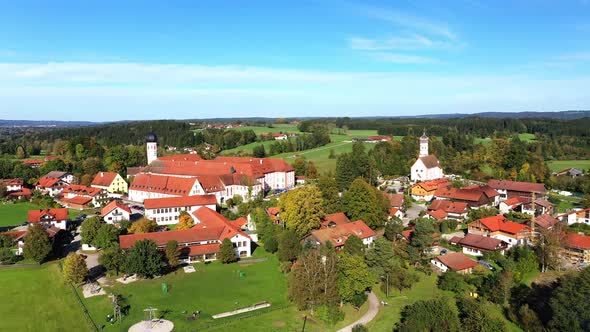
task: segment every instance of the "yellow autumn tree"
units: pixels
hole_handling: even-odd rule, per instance
[[[176,227],[176,230],[184,230],[192,228],[194,225],[194,221],[192,217],[189,214],[185,213],[180,215],[179,221]]]
[[[321,192],[316,186],[306,186],[302,188],[290,191],[282,196],[279,202],[279,206],[281,209],[280,216],[282,221],[285,222],[287,228],[294,231],[297,235],[302,236],[310,232],[311,230],[319,228],[321,219],[325,214]]]
[[[143,233],[148,233],[153,231],[157,228],[157,224],[155,221],[148,219],[144,217],[137,221],[133,223],[129,229],[129,232],[134,234]]]

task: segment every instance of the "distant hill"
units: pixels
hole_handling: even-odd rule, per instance
[[[0,127],[49,127],[47,128],[56,127],[75,127],[95,125],[101,124],[97,122],[83,121],[56,121],[34,120],[4,120],[0,119]]]
[[[413,118],[464,118],[471,117],[494,118],[534,118],[557,119],[569,120],[590,117],[590,110],[581,110],[579,111],[565,111],[543,112],[485,112],[470,114],[437,114],[413,116]]]

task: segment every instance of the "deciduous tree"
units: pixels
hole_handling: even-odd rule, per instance
[[[82,284],[88,273],[88,269],[85,260],[81,255],[72,252],[63,260],[63,272],[65,280],[72,283],[77,285]]]
[[[365,247],[361,239],[355,235],[354,234],[350,236],[349,236],[346,241],[344,245],[344,252],[345,252],[351,255],[357,255],[362,256]]]
[[[387,207],[386,202],[382,193],[362,179],[360,178],[354,180],[348,191],[343,194],[342,199],[343,210],[351,220],[362,220],[370,227],[374,229],[381,227],[387,218]]]
[[[152,277],[161,273],[164,264],[162,260],[162,253],[159,251],[155,242],[148,239],[136,241],[132,248],[126,256],[125,272],[129,274],[136,274],[141,277]]]
[[[289,230],[285,230],[279,235],[278,240],[278,257],[280,261],[294,261],[297,257],[301,251],[301,246],[299,238],[295,232]]]
[[[289,286],[289,296],[297,305],[301,309],[311,309],[313,312],[313,308],[322,305],[333,305],[339,302],[338,289],[338,267],[337,256],[334,251],[326,249],[322,254],[320,249],[315,248],[305,251],[299,258],[292,271]]]
[[[187,213],[181,213],[180,218],[179,216],[179,221],[176,227],[177,230],[184,230],[192,228],[194,225],[194,219]]]
[[[375,282],[375,277],[369,270],[363,258],[357,255],[350,255],[345,253],[339,256],[338,288],[340,297],[347,302],[351,301],[355,295],[362,293],[372,286]]]
[[[92,245],[94,244],[98,233],[100,229],[104,223],[97,217],[92,217],[84,220],[81,225],[81,239],[82,243]]]
[[[129,229],[129,233],[137,234],[142,233],[146,233],[153,232],[157,227],[157,223],[154,221],[150,219],[144,217],[139,220],[133,223]]]
[[[315,186],[306,186],[302,188],[290,191],[282,196],[279,202],[281,210],[281,219],[285,222],[288,229],[292,230],[300,236],[304,236],[312,230],[319,227],[322,217],[325,215],[322,196],[320,190]]]
[[[219,252],[221,262],[225,264],[236,262],[238,259],[235,253],[234,246],[232,242],[231,242],[229,238],[227,238],[222,241],[222,243],[220,247],[220,254]]]
[[[338,185],[334,177],[328,176],[321,176],[318,180],[317,185],[321,192],[325,213],[329,214],[338,212],[342,212],[342,208],[339,194]]]
[[[453,300],[443,297],[427,300],[421,300],[404,307],[401,312],[401,320],[397,325],[395,330],[403,332],[424,331],[446,331],[450,332],[455,331],[461,331],[461,325],[458,316],[456,305]]]
[[[24,242],[23,252],[25,257],[39,262],[43,261],[52,251],[52,246],[48,235],[45,231],[43,227],[39,223],[35,223],[28,227],[28,231],[24,238]]]
[[[167,242],[165,250],[165,254],[168,265],[172,268],[175,268],[179,263],[179,261],[180,253],[178,249],[178,245],[177,241],[173,240],[171,240]]]
[[[125,258],[126,260],[125,252],[121,250],[118,246],[114,246],[101,250],[98,261],[108,272],[114,272],[116,276],[124,269],[125,265]]]

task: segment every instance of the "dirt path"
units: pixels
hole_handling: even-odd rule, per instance
[[[380,307],[379,301],[375,294],[372,291],[368,296],[369,306],[368,310],[360,319],[349,325],[337,331],[338,332],[352,332],[352,327],[358,324],[362,324],[365,325],[372,320],[373,320],[379,311]]]

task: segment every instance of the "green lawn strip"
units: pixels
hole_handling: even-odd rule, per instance
[[[36,332],[51,331],[91,331],[83,315],[82,309],[71,290],[64,282],[57,263],[48,263],[40,266],[7,268],[0,270],[0,291],[3,299],[0,303],[0,315],[2,321],[0,330],[11,331],[32,331]]]
[[[108,325],[105,330],[110,331],[124,330],[143,319],[143,309],[152,306],[159,309],[161,313],[167,311],[165,318],[172,320],[179,331],[189,330],[223,323],[223,320],[231,320],[232,318],[213,320],[212,315],[248,306],[265,301],[272,303],[271,308],[288,306],[286,279],[278,268],[278,263],[275,256],[269,254],[267,261],[248,264],[236,264],[224,265],[219,262],[214,262],[210,264],[196,264],[197,273],[187,274],[180,270],[157,279],[143,280],[125,285],[116,282],[113,287],[106,289],[107,293],[115,293],[123,295],[130,307],[129,315],[125,317],[121,323],[115,326]],[[95,322],[105,322],[107,314],[112,313],[107,296],[103,296],[97,299],[92,298],[84,300]],[[195,310],[201,310],[201,317],[195,321],[190,321],[186,318]],[[167,283],[169,291],[167,295],[162,292],[162,283]],[[238,270],[245,272],[245,279],[240,279],[237,274]]]
[[[585,159],[587,160],[558,160],[550,161],[549,160],[548,165],[551,170],[552,171],[556,172],[564,170],[570,168],[576,168],[582,170],[590,170],[590,160]]]
[[[10,203],[6,204],[0,204],[0,226],[15,226],[27,221],[28,217],[28,211],[41,208],[39,206],[31,203]]]
[[[521,141],[531,142],[535,140],[536,140],[536,136],[534,134],[528,133],[522,133],[517,135]]]

